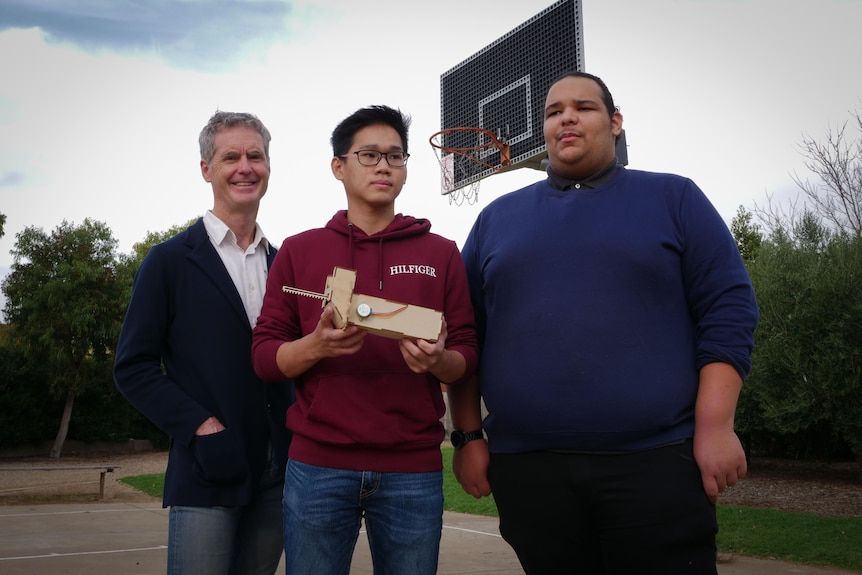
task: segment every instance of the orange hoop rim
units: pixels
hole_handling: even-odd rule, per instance
[[[454,127],[441,130],[435,133],[429,138],[429,143],[434,147],[452,153],[475,151],[485,149],[492,146],[497,147],[504,145],[497,139],[496,134],[484,128],[476,127]],[[467,131],[471,131],[480,133],[486,136],[489,141],[485,144],[469,147],[446,147],[434,141],[434,139],[447,134]]]
[[[429,139],[429,144],[433,147],[442,151],[457,155],[495,170],[499,168],[472,156],[468,156],[469,152],[484,150],[493,147],[497,149],[500,153],[500,168],[507,167],[511,164],[510,153],[510,147],[508,143],[499,141],[495,133],[484,128],[476,127],[454,127],[441,130],[433,134]],[[480,133],[488,138],[488,142],[477,146],[459,147],[450,147],[444,146],[440,143],[435,141],[435,139],[445,135],[451,133],[459,132],[460,131],[471,131]]]

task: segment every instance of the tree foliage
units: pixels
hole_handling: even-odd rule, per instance
[[[0,404],[7,408],[0,417],[0,426],[17,430],[0,438],[0,447],[8,447],[45,440],[45,424],[62,412],[51,455],[59,457],[67,431],[80,440],[122,440],[132,437],[152,440],[155,445],[164,445],[165,435],[126,402],[114,388],[112,373],[114,348],[124,317],[132,286],[132,278],[151,247],[188,227],[196,218],[162,232],[151,232],[127,254],[116,254],[116,242],[105,224],[87,220],[79,227],[65,221],[49,235],[39,228],[28,228],[16,236],[12,272],[1,284],[8,301],[5,310],[8,325],[0,326]],[[0,213],[0,235],[6,217]]]
[[[48,235],[40,228],[29,227],[16,235],[17,241],[12,251],[13,259],[12,271],[3,282],[2,287],[7,299],[5,315],[12,328],[9,335],[28,360],[40,363],[45,370],[49,390],[54,396],[66,398],[66,406],[52,455],[59,458],[75,396],[95,386],[110,385],[114,346],[119,333],[128,294],[128,286],[118,278],[115,240],[106,224],[86,219],[79,227],[65,221]]]
[[[159,232],[148,231],[144,239],[140,242],[133,244],[131,254],[122,258],[123,264],[129,267],[132,277],[142,262],[153,246],[166,240],[186,229],[196,222],[197,218],[193,218],[183,224],[178,224],[173,226],[167,230]]]
[[[761,314],[755,337],[752,372],[747,381],[740,403],[743,414],[740,421],[746,432],[769,437],[806,438],[795,446],[800,456],[826,452],[842,441],[858,455],[862,454],[862,332],[859,328],[862,323],[862,238],[844,233],[835,233],[820,222],[814,212],[804,211],[791,230],[777,230],[760,244],[756,260],[748,263]],[[811,445],[815,437],[828,445]]]
[[[151,440],[156,445],[164,446],[166,436],[126,401],[114,388],[112,373],[114,350],[131,292],[133,276],[151,247],[188,227],[196,218],[162,232],[151,232],[127,254],[116,254],[116,242],[105,224],[87,220],[79,227],[65,221],[49,235],[39,228],[28,228],[16,236],[12,272],[1,284],[7,299],[5,311],[8,325],[0,326],[0,404],[6,408],[0,414],[0,426],[17,430],[0,438],[0,448],[44,441],[46,424],[62,412],[52,455],[59,457],[67,431],[77,440],[124,440],[132,437]],[[0,213],[0,228],[6,219]]]
[[[758,252],[763,240],[760,230],[760,226],[753,221],[753,213],[747,210],[743,206],[739,206],[736,214],[731,223],[731,232],[736,241],[739,250],[743,260],[747,264],[753,262],[756,258]]]
[[[828,130],[822,141],[806,136],[800,146],[807,167],[816,177],[813,182],[795,175],[794,180],[802,192],[795,201],[776,206],[769,195],[766,207],[754,207],[765,234],[752,224],[751,214],[741,208],[731,227],[751,276],[761,313],[755,336],[752,371],[741,393],[737,420],[741,431],[755,447],[768,451],[777,447],[779,453],[803,457],[831,455],[843,447],[854,452],[862,470],[862,290],[862,116],[857,112],[854,118],[859,135],[853,139],[845,124],[836,130]]]
[[[40,369],[40,364],[29,361],[18,348],[4,343],[0,344],[0,421],[0,448],[8,448],[38,443],[48,437],[55,425],[50,413],[56,402],[52,402],[47,392],[46,378]]]

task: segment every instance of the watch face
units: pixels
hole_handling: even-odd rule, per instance
[[[450,440],[453,446],[453,447],[457,448],[463,446],[465,442],[464,432],[457,430],[453,430],[450,435]]]

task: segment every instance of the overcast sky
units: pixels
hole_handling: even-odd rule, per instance
[[[87,217],[107,223],[125,253],[149,231],[161,231],[199,215],[212,206],[212,190],[200,177],[197,133],[216,109],[255,112],[272,131],[272,178],[258,219],[271,242],[324,223],[345,204],[343,189],[330,173],[329,135],[338,121],[358,108],[372,104],[388,104],[413,115],[408,180],[396,207],[401,213],[430,218],[433,230],[462,244],[478,211],[495,197],[545,176],[531,168],[495,175],[481,183],[477,204],[456,206],[440,193],[440,169],[427,139],[440,128],[440,75],[555,2],[551,0],[449,0],[369,3],[350,0],[3,0],[0,9],[0,211],[7,216],[5,237],[0,240],[0,278],[8,272],[16,234],[31,225],[50,232],[64,220],[79,224]],[[673,172],[691,177],[706,193],[729,224],[739,205],[763,204],[768,193],[780,198],[796,195],[792,174],[809,177],[798,148],[803,135],[821,136],[861,109],[862,0],[582,0],[585,69],[604,78],[623,113],[631,168]]]

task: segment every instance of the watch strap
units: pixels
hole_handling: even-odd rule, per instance
[[[459,430],[454,430],[450,437],[455,436],[458,440],[457,442],[453,441],[453,446],[457,449],[461,448],[468,442],[484,438],[483,430],[481,429],[466,432]]]

